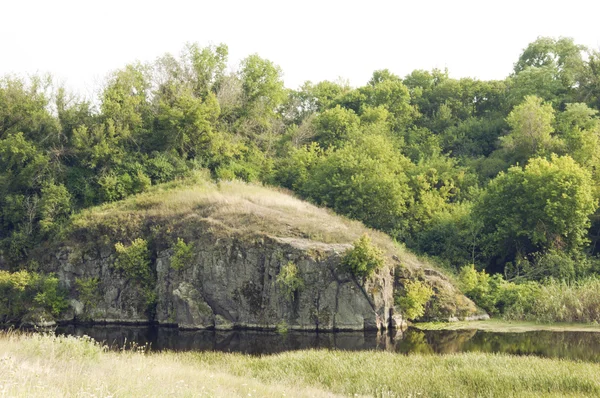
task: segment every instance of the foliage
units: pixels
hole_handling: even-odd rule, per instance
[[[173,255],[171,258],[171,267],[178,271],[183,269],[189,264],[193,261],[194,253],[194,245],[191,243],[186,243],[182,238],[178,238],[176,243],[173,248]]]
[[[370,277],[377,270],[383,267],[385,262],[382,250],[372,244],[371,239],[367,234],[363,234],[358,240],[353,243],[353,248],[348,250],[345,254],[342,260],[342,265],[356,277],[364,279]]]
[[[553,149],[559,145],[552,135],[554,119],[554,110],[550,104],[542,104],[542,99],[534,96],[527,96],[523,103],[514,108],[508,116],[506,120],[512,130],[510,134],[500,138],[503,146],[509,153],[509,157],[520,164],[526,163],[529,158],[538,155],[544,155],[552,152]]]
[[[91,278],[76,278],[75,283],[76,288],[79,296],[79,301],[83,304],[84,308],[84,313],[91,315],[90,312],[95,308],[97,304],[100,300],[100,296],[99,287],[100,282],[99,278],[89,277]]]
[[[590,277],[573,282],[551,280],[541,285],[531,299],[530,306],[524,311],[515,311],[511,308],[506,313],[506,318],[515,319],[535,320],[541,322],[575,322],[596,323],[600,322],[600,298],[598,294],[600,287],[600,280],[596,277]]]
[[[332,151],[317,161],[311,169],[305,184],[299,189],[305,196],[340,213],[363,222],[367,225],[393,234],[405,228],[405,221],[403,217],[407,212],[410,194],[406,169],[410,167],[410,162],[395,151],[393,142],[385,137],[378,135],[368,135],[348,144],[339,150]]]
[[[55,316],[59,315],[68,307],[68,303],[66,299],[66,292],[60,287],[58,278],[52,274],[46,275],[25,271],[20,271],[13,273],[0,270],[0,323],[7,323],[18,322],[27,313],[39,309]]]
[[[129,278],[141,281],[146,281],[150,276],[150,252],[149,252],[146,240],[139,238],[135,238],[128,247],[119,242],[115,244],[115,248],[117,255],[116,259],[113,265],[114,269],[122,273]]]
[[[487,282],[527,296],[524,280],[543,281],[551,277],[571,282],[592,274],[600,236],[600,117],[600,53],[577,44],[572,39],[541,37],[528,45],[516,60],[513,73],[505,79],[492,81],[451,77],[447,70],[416,70],[402,78],[385,69],[375,71],[367,84],[353,88],[346,81],[306,83],[296,91],[284,88],[282,68],[256,54],[244,58],[236,71],[228,72],[228,47],[223,44],[205,47],[190,42],[178,56],[167,54],[153,62],[129,64],[109,75],[97,98],[87,99],[74,95],[47,76],[0,77],[0,259],[10,269],[21,269],[48,240],[60,240],[72,214],[97,205],[119,201],[204,170],[219,182],[236,179],[279,185],[308,200],[391,235],[406,246],[454,268],[470,262],[490,273],[502,273],[520,283],[508,286],[491,276]],[[141,253],[131,265],[122,245],[115,266],[138,282],[151,302],[153,277],[148,254]],[[298,236],[335,241],[355,233],[314,228],[316,213],[283,216],[299,229]],[[128,240],[137,226],[120,213],[118,241]],[[472,291],[489,308],[505,300],[484,292],[486,281],[481,279],[482,292]],[[146,204],[166,214],[187,213],[193,200],[184,199],[181,210]],[[233,210],[220,215],[226,225],[236,224]],[[188,250],[181,243],[182,258],[175,267],[187,262]],[[260,205],[235,203],[230,208]]]
[[[412,320],[418,319],[424,315],[426,305],[434,294],[433,289],[424,282],[417,280],[413,280],[404,282],[404,291],[402,295],[396,298],[396,303],[401,309],[403,314],[407,319]]]
[[[533,282],[525,282],[518,284],[511,282],[507,282],[499,273],[492,276],[488,275],[484,270],[477,272],[472,264],[461,268],[459,279],[463,292],[479,306],[491,314],[503,314],[506,316],[516,316],[515,314],[525,314],[531,312],[534,298],[537,296],[539,285]]]
[[[326,110],[317,116],[314,122],[315,135],[314,139],[321,147],[326,148],[333,146],[340,146],[351,137],[358,132],[360,120],[353,110],[343,108],[338,105],[336,107]]]
[[[286,265],[282,266],[278,275],[277,274],[276,282],[284,297],[289,300],[293,300],[298,292],[304,288],[304,282],[301,276],[300,276],[298,268],[296,264],[290,261]]]
[[[594,196],[589,172],[583,169],[568,156],[562,157],[552,156],[550,160],[539,158],[532,159],[525,168],[513,167],[506,173],[501,173],[489,185],[486,191],[474,209],[475,215],[482,221],[484,239],[488,255],[502,256],[511,260],[519,254],[528,255],[539,251],[544,252],[553,248],[572,252],[583,247],[585,241],[586,231],[590,224],[589,218],[598,204]]]

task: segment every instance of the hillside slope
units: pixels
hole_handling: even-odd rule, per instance
[[[34,257],[50,271],[56,272],[70,290],[72,309],[65,319],[107,322],[137,322],[156,321],[185,328],[226,328],[241,327],[264,328],[286,327],[307,330],[356,330],[385,328],[397,321],[401,311],[394,304],[394,291],[400,292],[406,280],[421,279],[433,287],[435,295],[428,305],[425,317],[431,319],[465,318],[477,312],[473,303],[461,294],[441,272],[422,262],[383,234],[300,200],[280,190],[237,182],[214,183],[199,174],[193,179],[156,186],[149,192],[82,212],[73,218],[67,232],[54,242],[38,249]],[[340,267],[341,258],[354,241],[365,233],[385,252],[386,265],[365,281],[359,280]],[[299,282],[291,287],[283,282],[280,274],[291,265]],[[142,248],[136,254],[131,248],[136,245]]]

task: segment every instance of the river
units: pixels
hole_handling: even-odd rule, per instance
[[[540,331],[514,333],[477,331],[478,330],[424,331],[410,328],[405,331],[396,333],[348,332],[321,333],[290,331],[285,333],[245,330],[221,331],[210,330],[184,331],[173,328],[151,326],[137,327],[112,325],[108,326],[70,326],[57,327],[56,333],[79,336],[87,335],[113,349],[129,348],[133,346],[143,346],[152,351],[170,350],[175,351],[210,351],[235,352],[253,355],[267,355],[291,350],[314,349],[357,350],[385,350],[402,354],[419,353],[442,355],[464,352],[504,353],[600,362],[600,333],[588,332],[562,332]]]

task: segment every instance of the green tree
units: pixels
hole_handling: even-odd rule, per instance
[[[327,110],[317,116],[313,123],[315,131],[314,140],[318,142],[325,149],[331,146],[341,146],[350,138],[357,133],[361,121],[354,111],[342,108],[338,105],[335,107]]]
[[[282,73],[281,69],[270,61],[259,57],[255,54],[246,58],[242,61],[239,74],[241,80],[244,97],[246,113],[255,117],[266,116],[273,116],[276,108],[282,104],[286,96],[282,79]]]
[[[71,195],[63,184],[57,185],[51,183],[42,188],[41,192],[40,209],[40,225],[42,232],[47,233],[55,231],[61,224],[67,220],[72,208],[71,203]]]
[[[329,207],[337,212],[362,221],[367,225],[391,233],[396,233],[406,227],[405,217],[411,198],[411,193],[406,172],[411,166],[410,161],[398,153],[397,147],[390,139],[380,135],[366,135],[347,144],[341,149],[329,152],[312,167],[310,175],[302,189],[305,195],[318,203]]]
[[[531,96],[525,98],[524,102],[513,109],[506,120],[511,129],[511,133],[507,136],[501,137],[501,142],[510,159],[521,164],[525,164],[529,158],[538,155],[546,155],[552,152],[560,144],[553,135],[554,111],[551,105],[543,103],[539,97]]]
[[[527,95],[536,95],[559,106],[567,102],[573,102],[577,97],[577,90],[585,84],[587,71],[586,64],[584,58],[588,50],[583,46],[575,44],[573,39],[563,37],[556,39],[548,37],[539,37],[526,48],[520,56],[514,67],[515,74],[512,78],[510,98],[513,103],[519,102]]]
[[[593,173],[597,182],[599,177],[597,173],[600,171],[600,120],[598,117],[598,111],[590,108],[585,104],[581,103],[566,104],[566,109],[558,114],[556,123],[559,136],[564,141],[564,152],[572,157],[580,164],[585,167]]]
[[[402,295],[396,298],[396,303],[401,309],[405,317],[410,320],[414,320],[422,317],[425,313],[425,307],[426,305],[434,294],[433,290],[430,286],[423,282],[418,280],[404,282],[404,290]]]
[[[556,249],[571,252],[582,248],[586,240],[586,233],[590,223],[590,216],[597,207],[597,200],[594,198],[590,173],[584,169],[568,156],[560,157],[553,155],[550,160],[542,158],[531,159],[526,167],[511,167],[507,173],[501,173],[490,183],[485,192],[474,208],[475,217],[480,220],[483,226],[482,233],[487,254],[492,257],[511,261],[519,256]]]

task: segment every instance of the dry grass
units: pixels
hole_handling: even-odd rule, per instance
[[[7,397],[233,397],[283,397],[287,396],[310,397],[332,397],[336,395],[308,386],[299,386],[294,383],[266,383],[252,378],[236,376],[216,367],[196,365],[184,355],[172,354],[145,355],[139,351],[107,352],[97,343],[72,337],[61,337],[34,335],[25,336],[12,333],[0,335],[0,397]]]
[[[200,353],[162,353],[146,354],[134,351],[108,352],[92,341],[63,337],[8,334],[0,334],[0,396],[19,397],[161,397],[169,396],[260,397],[314,397],[349,396],[411,397],[482,396],[531,397],[535,396],[580,397],[600,395],[600,364],[527,357],[473,353],[442,356],[428,355],[403,355],[385,352],[354,352],[314,350],[292,352],[262,357],[210,352]]]
[[[295,197],[285,190],[236,181],[227,181],[215,183],[201,177],[176,184],[166,184],[155,187],[149,192],[131,197],[123,201],[107,204],[84,211],[74,218],[73,225],[75,229],[85,229],[98,224],[109,223],[114,219],[125,220],[149,219],[158,220],[179,220],[189,218],[202,219],[224,227],[241,235],[248,236],[263,234],[275,237],[307,239],[318,242],[350,244],[366,232],[370,235],[374,243],[385,250],[390,257],[394,255],[402,259],[402,264],[411,269],[421,268],[422,264],[420,260],[386,235],[366,227],[361,223],[338,215],[327,209],[318,207]]]

